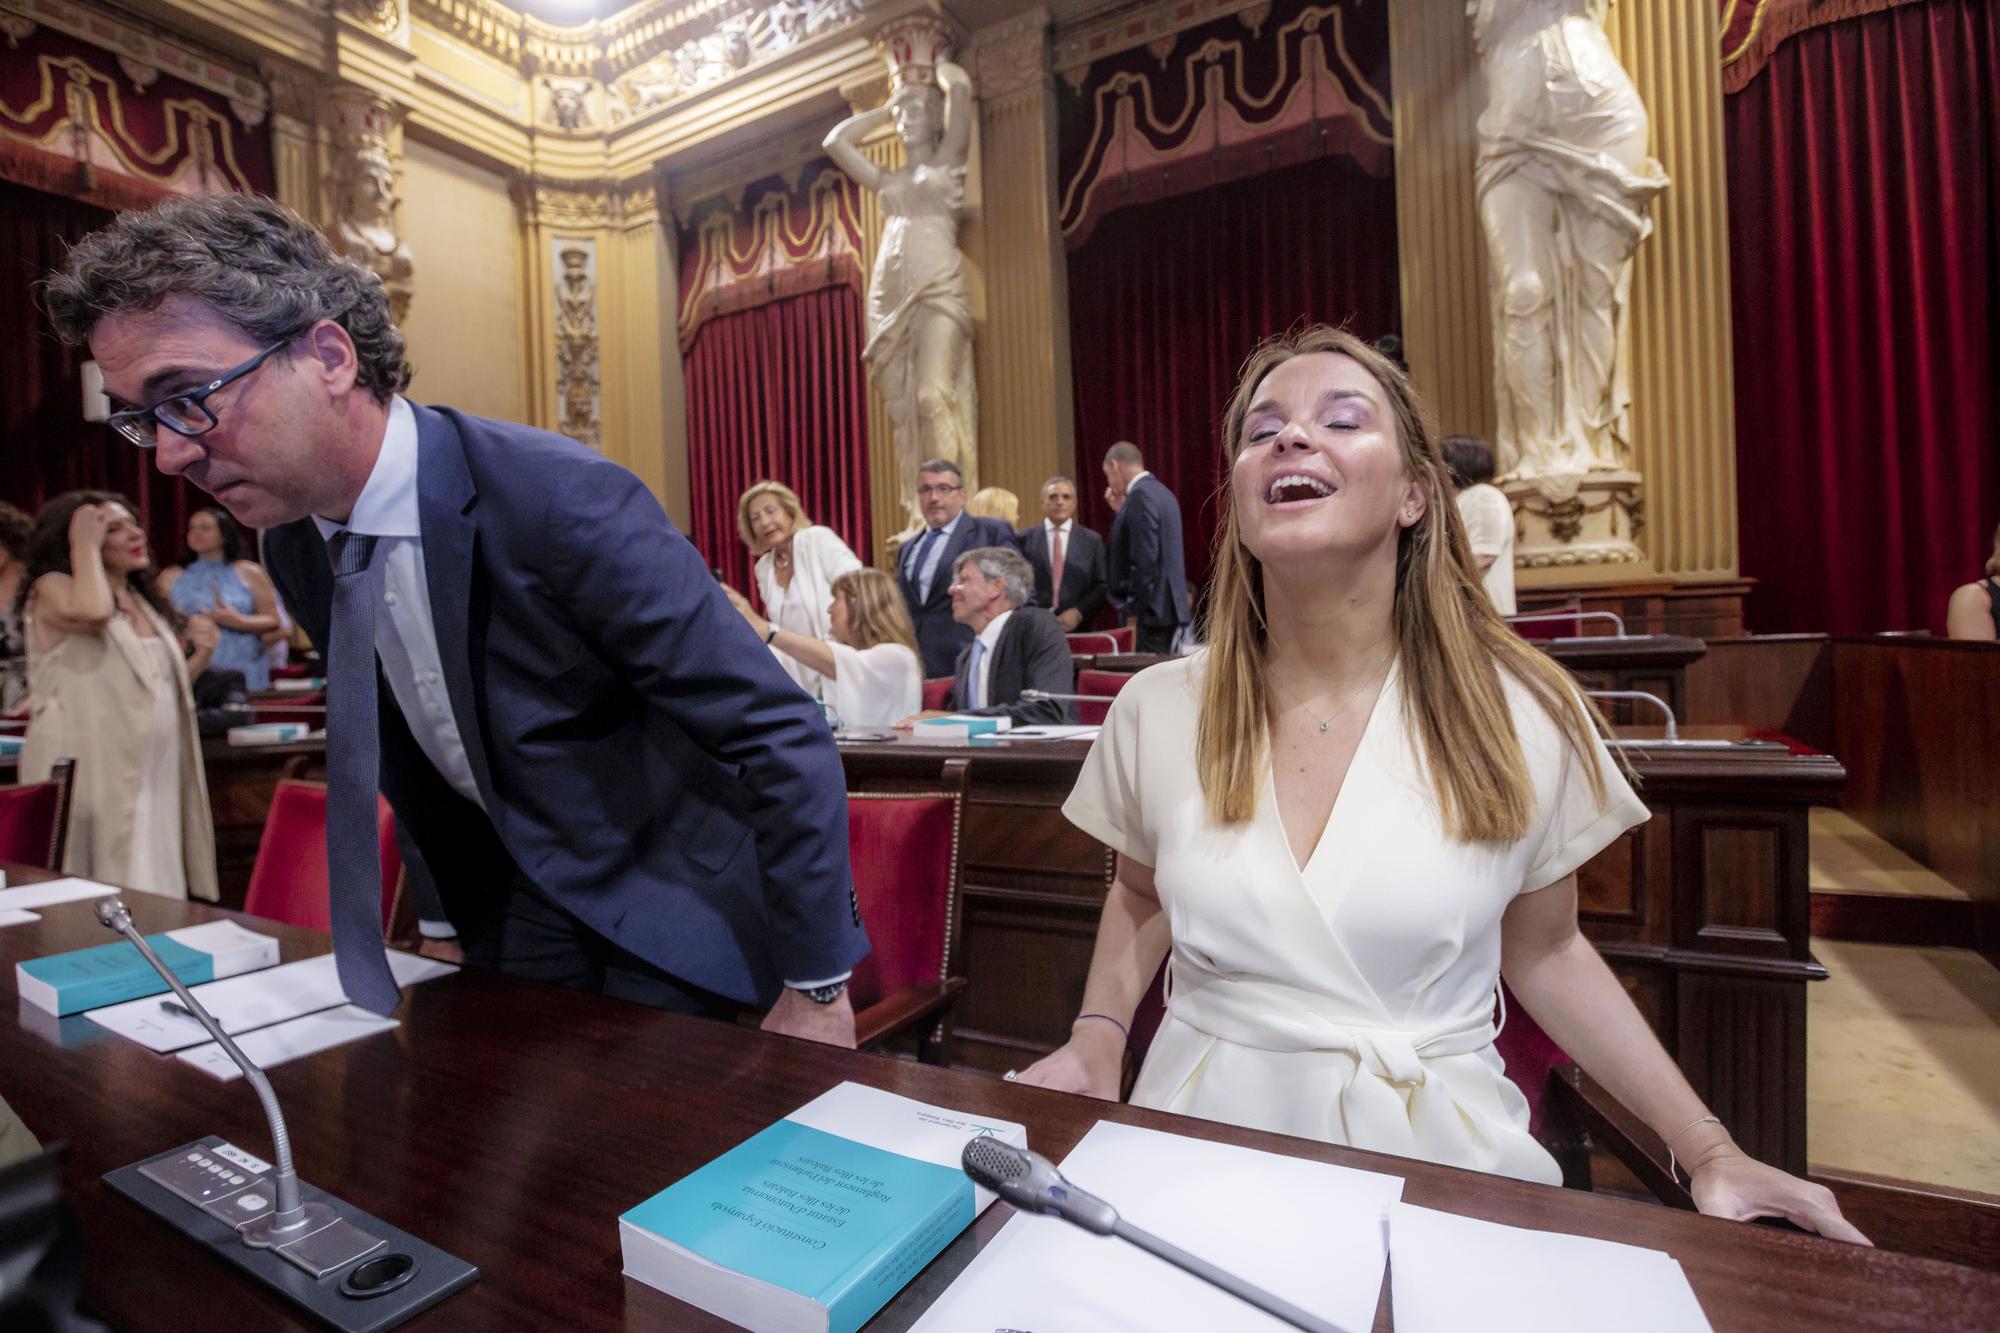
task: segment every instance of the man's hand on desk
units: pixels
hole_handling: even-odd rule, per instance
[[[834,1000],[822,1006],[801,992],[786,989],[759,1026],[764,1030],[850,1049],[856,1046],[854,1014],[849,994],[845,990]]]

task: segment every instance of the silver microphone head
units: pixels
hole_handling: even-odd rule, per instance
[[[1045,1157],[985,1135],[969,1140],[961,1154],[961,1165],[968,1177],[1021,1210],[1059,1217],[1098,1234],[1109,1234],[1119,1219],[1115,1208],[1070,1184]]]
[[[122,932],[132,925],[128,909],[118,897],[113,896],[97,900],[93,905],[98,921],[108,928]]]

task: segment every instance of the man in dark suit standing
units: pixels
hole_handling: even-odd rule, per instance
[[[1175,651],[1191,615],[1185,568],[1180,507],[1174,494],[1145,468],[1142,452],[1131,442],[1118,442],[1107,451],[1103,466],[1111,490],[1123,497],[1107,543],[1108,579],[1111,597],[1124,623],[1136,627],[1135,648],[1140,653],[1169,653]]]
[[[988,546],[1015,547],[1015,535],[1004,520],[964,514],[966,496],[962,472],[954,463],[939,459],[923,464],[919,472],[918,498],[926,521],[926,530],[905,542],[898,554],[898,579],[915,628],[925,678],[934,680],[951,674],[959,654],[971,643],[972,631],[953,619],[949,589],[954,562],[968,550]]]
[[[594,451],[553,433],[415,405],[400,395],[411,374],[378,277],[334,253],[320,232],[274,201],[231,195],[175,200],[121,218],[77,245],[47,291],[55,326],[71,343],[87,339],[119,410],[109,424],[252,525],[268,529],[263,554],[288,606],[328,656],[328,856],[335,955],[348,998],[384,1013],[400,999],[382,948],[375,792],[385,792],[428,863],[467,960],[475,965],[714,1017],[774,1000],[765,1027],[851,1046],[854,1026],[844,980],[868,948],[852,900],[842,766],[819,710],[781,672],[641,482]]]
[[[1005,715],[1018,725],[1071,723],[1076,719],[1071,702],[1058,700],[1023,700],[1020,695],[1029,688],[1062,695],[1074,692],[1074,665],[1063,629],[1049,611],[1027,604],[1033,574],[1026,559],[1009,547],[976,548],[959,556],[950,589],[954,617],[975,636],[955,664],[954,681],[944,712]],[[920,713],[895,724],[901,729],[926,716],[943,716],[943,712]]]
[[[1045,483],[1040,494],[1045,521],[1018,533],[1019,546],[1035,572],[1035,606],[1052,609],[1066,633],[1089,628],[1107,598],[1104,540],[1075,521],[1077,494],[1074,482],[1066,476],[1054,476]]]

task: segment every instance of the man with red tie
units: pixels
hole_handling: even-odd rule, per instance
[[[1076,521],[1077,493],[1073,480],[1060,475],[1049,478],[1040,491],[1045,520],[1019,533],[1018,544],[1035,571],[1034,605],[1053,610],[1066,632],[1089,629],[1108,596],[1103,539]]]

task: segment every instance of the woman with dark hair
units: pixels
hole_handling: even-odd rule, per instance
[[[184,657],[174,611],[154,586],[147,542],[129,503],[115,493],[79,491],[56,496],[39,514],[29,537],[24,587],[19,597],[29,663],[31,724],[21,755],[21,778],[43,781],[59,758],[78,760],[64,871],[170,897],[217,898],[212,822],[190,696],[190,678],[206,668],[216,645],[217,629],[205,615],[188,619],[193,660]]]
[[[255,561],[244,558],[244,543],[238,525],[224,509],[209,506],[190,515],[181,567],[161,571],[159,588],[181,615],[206,614],[221,631],[212,666],[243,673],[247,690],[260,691],[270,689],[270,666],[262,636],[281,628],[276,592],[267,574]]]
[[[1446,436],[1439,444],[1455,492],[1454,501],[1463,520],[1481,582],[1496,610],[1505,617],[1516,613],[1516,599],[1513,554],[1516,536],[1515,519],[1509,499],[1492,481],[1496,471],[1493,450],[1484,440],[1467,436]]]
[[[1956,588],[1949,600],[1947,611],[1947,636],[1952,639],[1978,641],[1993,641],[2000,638],[2000,528],[1996,528],[1993,537],[1993,547],[1984,567],[1985,578]]]
[[[0,716],[13,716],[25,707],[27,696],[26,652],[17,606],[24,573],[28,537],[32,524],[27,515],[13,505],[0,502]]]

